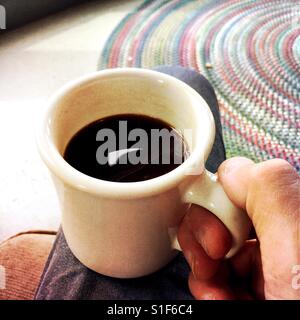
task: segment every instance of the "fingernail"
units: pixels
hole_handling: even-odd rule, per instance
[[[188,262],[191,269],[191,273],[192,272],[195,279],[197,279],[197,275],[196,277],[197,271],[197,262],[193,254],[190,251],[185,254],[187,261]]]
[[[206,242],[206,238],[203,230],[200,231],[195,233],[195,237],[197,241],[202,247],[208,256],[210,256],[210,253]]]
[[[206,242],[205,238],[202,238],[201,243],[201,245],[204,250],[209,257],[210,255],[210,253]]]
[[[235,158],[228,159],[224,164],[223,173],[224,175],[228,175],[235,171],[242,166],[253,163],[253,161],[247,158],[243,157],[233,157]]]
[[[191,252],[192,251],[187,251],[188,252],[184,252],[186,253],[184,254],[186,259],[190,266],[191,266],[193,258],[193,256]]]

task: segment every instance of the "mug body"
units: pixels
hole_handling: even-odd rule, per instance
[[[170,76],[154,71],[142,69],[110,69],[90,74],[67,85],[54,95],[49,102],[49,107],[37,136],[38,147],[42,157],[52,174],[62,210],[62,226],[68,245],[76,257],[89,268],[105,275],[123,278],[139,277],[154,272],[168,263],[177,254],[173,244],[176,239],[176,230],[183,216],[190,206],[183,201],[184,190],[201,174],[214,140],[214,122],[209,107],[200,95],[184,83]],[[161,119],[181,132],[188,131],[188,135],[184,137],[190,153],[188,159],[174,170],[162,176],[145,181],[126,183],[109,182],[89,177],[70,166],[63,158],[64,151],[68,143],[75,133],[88,124],[101,118],[119,114],[139,114]]]
[[[165,265],[179,252],[173,246],[176,236],[177,228],[189,205],[182,203],[180,190],[176,187],[162,193],[135,199],[116,199],[88,193],[67,184],[53,176],[60,199],[62,213],[62,227],[68,244],[72,252],[84,265],[97,272],[102,274],[120,278],[129,278],[142,276],[153,272]]]

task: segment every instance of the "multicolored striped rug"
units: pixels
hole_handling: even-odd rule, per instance
[[[148,68],[159,65],[180,65],[196,69],[207,77],[214,87],[220,104],[225,143],[228,157],[242,155],[260,161],[276,157],[287,159],[300,173],[300,4],[300,0],[248,0],[212,1],[180,0],[162,1],[146,1],[123,19],[108,39],[101,56],[98,68],[125,67],[141,67]]]

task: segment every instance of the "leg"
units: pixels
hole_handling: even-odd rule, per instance
[[[154,70],[171,75],[186,83],[198,92],[204,99],[207,103],[211,110],[214,117],[215,122],[216,126],[216,135],[213,147],[209,157],[207,160],[206,165],[207,169],[212,172],[216,172],[218,167],[226,158],[224,145],[222,135],[222,129],[221,125],[219,109],[217,99],[213,88],[206,78],[200,74],[193,70],[185,68],[178,66],[161,66],[154,68]]]
[[[190,270],[188,265],[182,253],[178,254],[175,259],[159,271],[147,276],[134,279],[120,279],[108,277],[94,272],[83,265],[79,262],[70,250],[67,244],[62,230],[60,229],[58,233],[44,270],[39,286],[35,295],[35,299],[40,300],[123,300],[128,299],[133,300],[137,299],[146,300],[164,300],[168,299],[173,300],[188,300],[193,299],[188,287],[188,277]]]

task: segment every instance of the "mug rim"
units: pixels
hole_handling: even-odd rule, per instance
[[[74,188],[85,192],[112,198],[125,199],[145,197],[164,192],[172,188],[177,185],[185,179],[190,168],[200,165],[202,171],[194,176],[198,176],[204,171],[204,164],[212,147],[215,136],[215,125],[212,113],[207,103],[199,93],[182,81],[172,76],[153,70],[141,68],[112,68],[89,73],[67,83],[54,93],[48,102],[45,112],[36,133],[36,139],[38,150],[43,160],[52,174]],[[155,178],[143,181],[131,182],[116,182],[103,180],[89,176],[79,171],[66,162],[66,161],[60,153],[51,138],[49,127],[53,120],[54,111],[58,102],[64,98],[64,96],[77,88],[87,84],[92,81],[110,75],[142,75],[166,81],[174,86],[178,86],[193,98],[196,102],[190,104],[197,119],[197,124],[204,123],[208,125],[206,127],[198,125],[196,133],[198,143],[185,161],[173,170]],[[206,118],[202,119],[204,114]]]

